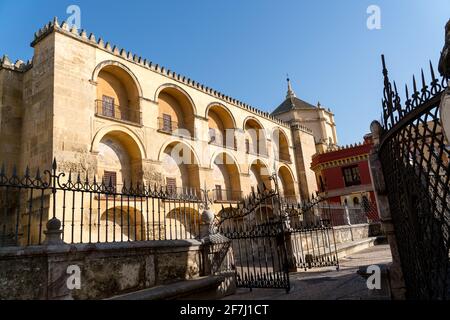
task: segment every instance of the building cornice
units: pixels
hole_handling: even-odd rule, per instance
[[[311,169],[316,172],[322,171],[322,170],[331,168],[345,166],[345,165],[349,165],[363,161],[368,161],[369,157],[369,154],[359,154],[361,155],[357,155],[340,159],[325,162],[319,163],[315,165],[312,166]]]
[[[157,73],[174,81],[178,82],[216,98],[257,115],[279,125],[289,129],[290,125],[286,122],[275,117],[266,112],[233,98],[182,75],[178,74],[163,66],[161,66],[130,52],[112,45],[101,38],[96,39],[96,36],[92,33],[88,36],[85,30],[78,31],[75,26],[70,29],[66,21],[59,24],[57,17],[52,21],[47,24],[36,33],[31,45],[33,47],[49,35],[55,32],[68,36],[101,50],[105,51],[118,57]]]

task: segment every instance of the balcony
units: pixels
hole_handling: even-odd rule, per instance
[[[212,190],[211,191],[211,197],[214,202],[219,203],[227,203],[238,202],[242,200],[242,191],[238,191],[222,189],[214,189]]]
[[[180,199],[201,200],[201,191],[199,188],[191,187],[179,187],[167,186],[162,189],[162,191],[167,198],[170,199]]]
[[[95,114],[98,116],[107,118],[136,125],[142,125],[142,115],[140,111],[135,108],[126,107],[114,104],[100,100],[95,100]]]
[[[260,148],[259,147],[255,147],[252,143],[251,145],[250,142],[247,138],[245,142],[246,148],[246,153],[249,154],[253,155],[258,156],[268,157],[268,154],[266,150],[260,150]]]
[[[210,129],[210,133],[209,137],[210,139],[209,144],[216,146],[225,148],[237,151],[237,142],[235,137],[232,142],[228,142],[227,144],[226,138],[221,132],[217,131],[212,131],[212,129]]]
[[[288,163],[288,164],[292,163],[291,158],[289,153],[287,153],[279,152],[278,157],[277,155],[276,160],[280,161],[281,162]]]
[[[162,117],[158,117],[158,131],[165,133],[172,134],[177,130],[178,130],[178,122],[173,121],[166,119]]]

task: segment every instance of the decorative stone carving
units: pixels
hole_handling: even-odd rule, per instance
[[[164,185],[164,179],[162,173],[154,166],[149,164],[145,164],[143,167],[143,177],[146,182],[150,185],[153,186],[153,185],[162,186]]]

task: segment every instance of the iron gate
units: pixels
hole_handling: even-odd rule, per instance
[[[253,194],[236,207],[223,208],[219,217],[218,231],[232,241],[232,247],[234,255],[234,264],[237,286],[245,288],[276,288],[285,289],[288,293],[290,288],[288,263],[285,236],[285,220],[279,207],[279,198],[277,192],[265,189],[263,191]]]
[[[384,56],[383,57],[384,90],[382,127],[379,154],[388,195],[389,203],[406,289],[407,299],[447,299],[449,250],[450,204],[449,186],[450,170],[449,166],[450,148],[444,134],[440,119],[440,101],[448,84],[445,78],[437,79],[430,62],[431,84],[427,85],[423,71],[421,75],[421,86],[420,90],[414,77],[413,82],[413,91],[411,97],[406,85],[406,99],[403,105],[399,95],[396,84],[392,85],[388,77]]]
[[[217,219],[218,226],[217,231],[232,241],[232,246],[234,257],[234,267],[236,274],[237,286],[244,288],[278,288],[290,291],[289,272],[314,268],[334,266],[339,267],[338,257],[333,228],[331,221],[331,212],[326,210],[321,204],[321,199],[317,198],[305,203],[287,204],[284,199],[279,196],[276,183],[275,190],[268,190],[263,185],[263,190],[253,194],[235,207],[231,206],[223,208]]]
[[[283,210],[288,218],[287,228],[285,232],[288,248],[290,270],[304,269],[305,271],[308,269],[334,266],[339,270],[339,262],[332,219],[332,211],[330,207],[323,205],[321,198],[313,198],[311,202],[300,204],[282,204]]]

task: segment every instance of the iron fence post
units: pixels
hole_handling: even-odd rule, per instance
[[[351,224],[349,209],[347,204],[344,205],[345,218],[348,225],[351,225],[352,223]]]
[[[382,125],[377,121],[373,121],[370,127],[373,137],[374,146],[369,156],[369,163],[371,179],[373,181],[375,193],[375,197],[379,212],[383,231],[386,235],[391,251],[393,263],[389,268],[389,276],[392,298],[396,300],[404,300],[406,290],[396,238],[394,231],[394,225],[392,221],[387,191],[381,163],[378,152],[379,152],[380,140],[382,132]]]

